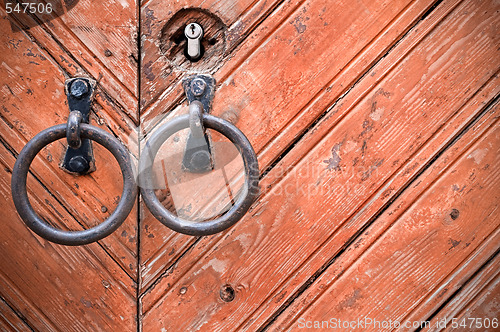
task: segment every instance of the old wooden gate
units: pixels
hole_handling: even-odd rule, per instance
[[[500,183],[499,68],[500,4],[493,0],[374,0],[366,1],[296,0],[186,1],[143,0],[97,1],[4,1],[1,10],[0,210],[0,328],[7,331],[132,331],[332,329],[347,330],[410,330],[429,329],[497,330],[499,303]],[[260,195],[244,218],[225,232],[199,238],[173,232],[153,217],[140,198],[122,226],[108,237],[90,245],[71,247],[54,244],[30,232],[16,213],[10,192],[11,171],[17,156],[25,144],[41,130],[67,121],[69,111],[63,84],[71,77],[88,77],[97,81],[90,122],[119,138],[137,160],[145,140],[157,127],[188,110],[181,80],[194,73],[212,74],[217,83],[211,113],[230,121],[246,134],[258,155],[260,174]],[[39,214],[59,228],[74,230],[89,228],[107,218],[120,200],[122,181],[117,163],[107,150],[94,143],[96,171],[86,176],[72,176],[58,168],[67,143],[62,139],[43,149],[31,166],[27,185],[31,202]],[[180,214],[204,216],[232,201],[232,185],[238,187],[238,156],[214,149],[215,158],[224,159],[212,178],[183,172],[180,166],[186,135],[181,133],[162,147],[170,155],[167,163],[158,163],[158,172],[168,176],[169,189],[157,191],[164,204]],[[186,58],[183,28],[193,21],[203,26],[202,59],[193,62]],[[212,141],[224,143],[223,137],[212,133]]]

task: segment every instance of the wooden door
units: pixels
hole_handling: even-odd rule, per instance
[[[463,330],[494,330],[498,323],[499,266],[499,102],[499,3],[472,0],[364,1],[171,1],[151,0],[96,3],[82,0],[46,23],[28,14],[14,21],[2,8],[2,129],[2,203],[0,321],[5,330],[79,331],[108,330],[176,331],[277,330],[316,329],[393,330],[397,321],[404,330],[452,328],[454,321]],[[231,122],[245,133],[259,157],[260,195],[249,211],[236,225],[219,234],[199,238],[170,231],[152,216],[141,199],[122,227],[106,239],[92,245],[68,247],[51,244],[28,231],[15,212],[10,195],[10,172],[18,152],[41,129],[67,121],[67,110],[63,88],[66,77],[85,76],[99,80],[91,122],[116,135],[137,158],[151,133],[173,118],[188,111],[181,80],[194,73],[212,74],[217,82],[211,113]],[[29,192],[38,212],[58,225],[72,229],[88,227],[105,218],[115,206],[122,186],[117,166],[105,150],[96,148],[96,173],[78,178],[64,173],[57,166],[64,150],[62,141],[42,151],[30,170]],[[162,147],[164,158],[156,161],[155,169],[166,185],[157,193],[166,206],[180,214],[211,217],[229,202],[241,176],[239,157],[228,150],[223,137],[211,132],[213,143],[225,149],[213,151],[219,166],[210,174],[191,174],[180,167],[187,132],[181,132]],[[182,29],[193,20],[205,28],[203,57],[194,63],[185,57]]]
[[[129,133],[138,125],[137,97],[138,93],[137,66],[138,52],[137,41],[138,21],[135,1],[64,1],[47,1],[54,5],[52,15],[43,14],[31,15],[15,12],[7,14],[3,1],[1,12],[1,116],[1,221],[0,298],[2,330],[68,331],[137,330],[136,289],[138,274],[137,236],[137,205],[119,230],[103,240],[87,246],[70,247],[53,244],[35,235],[27,229],[14,208],[10,192],[10,178],[15,159],[22,148],[35,134],[53,125],[66,123],[69,112],[64,86],[66,79],[79,76],[89,77],[98,81],[92,108],[91,123],[111,133],[126,144]],[[28,182],[28,190],[31,202],[40,215],[62,228],[76,230],[91,227],[103,220],[114,210],[121,194],[122,182],[118,165],[111,154],[99,145],[94,143],[96,171],[89,175],[76,177],[61,171],[59,164],[65,151],[66,141],[60,140],[43,149],[31,166]]]

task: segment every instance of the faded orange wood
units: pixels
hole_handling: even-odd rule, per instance
[[[356,234],[368,220],[356,220],[343,224],[362,209],[374,191],[381,190],[390,177],[405,164],[412,173],[419,164],[409,160],[451,118],[460,111],[467,100],[486,84],[498,69],[496,48],[491,3],[465,2],[428,34],[390,71],[382,76],[382,81],[350,108],[340,103],[330,111],[341,119],[312,151],[307,153],[292,172],[270,190],[264,199],[218,243],[203,239],[181,258],[173,270],[162,278],[143,299],[144,328],[222,328],[235,328],[244,323],[253,311],[272,301],[271,310],[275,310],[289,298],[311,275],[309,270],[302,274],[298,268],[306,262],[316,266],[312,271],[317,271],[325,261],[325,257],[310,256],[320,248],[332,256],[341,249],[343,241]],[[225,283],[231,284],[237,292],[234,302],[225,303],[220,300],[218,292]],[[293,287],[281,293],[276,293],[278,286],[288,281],[291,274],[294,278]],[[430,151],[420,162],[433,159],[439,149]],[[309,196],[299,190],[302,184],[315,191]],[[333,235],[333,247],[322,246]],[[447,136],[437,146],[442,146],[454,138]],[[171,317],[182,314],[184,321],[173,321]],[[479,100],[486,103],[490,89]],[[272,316],[273,312],[258,319],[262,322]],[[284,189],[289,189],[286,201],[282,200]],[[469,113],[467,118],[474,119],[474,113]],[[395,188],[385,193],[390,197]],[[336,152],[342,161],[337,163]],[[321,191],[325,187],[334,189]]]
[[[271,16],[248,42],[242,44],[234,55],[215,75],[220,85],[215,95],[213,113],[229,118],[247,135],[259,155],[260,168],[265,170],[277,156],[330,105],[355,82],[364,71],[392,45],[431,4],[431,2],[398,2],[391,6],[376,2],[368,5],[367,10],[358,15],[348,14],[357,11],[359,4],[350,2],[339,6],[330,2],[305,2],[297,7],[289,3]],[[160,225],[145,212],[144,227],[145,241],[141,242],[143,257],[143,285],[147,286],[188,247],[193,243],[192,239],[172,234]],[[172,99],[162,97],[151,108],[151,112],[143,116],[146,128],[152,125],[148,123],[152,116],[164,111],[163,105]],[[333,40],[337,45],[325,48],[324,40]],[[169,116],[174,116],[186,108],[178,107]],[[309,27],[304,30],[300,26],[304,24]],[[154,238],[146,239],[152,233]]]
[[[500,282],[500,278],[499,274],[500,268],[500,258],[497,254],[490,262],[475,275],[473,279],[463,286],[458,293],[431,321],[432,328],[427,329],[430,331],[438,331],[436,323],[446,321],[447,330],[474,331],[484,331],[489,330],[493,331],[498,329],[499,324],[495,329],[494,318],[498,322],[498,315],[500,308],[500,290],[499,286]],[[453,329],[453,320],[456,319],[459,328]],[[461,326],[464,321],[466,328]]]
[[[105,74],[107,70],[97,62],[91,62],[96,57],[86,49],[81,49],[82,45],[63,25],[58,31],[59,37],[53,34],[44,25],[44,28],[31,28],[27,33],[32,40],[43,49],[50,50],[51,56],[47,58],[62,70],[67,77],[84,76],[89,76],[100,82],[96,90],[94,110],[99,116],[101,122],[106,124],[113,132],[122,131],[128,134],[135,126],[133,118],[137,121],[136,100],[123,91],[123,84],[115,80],[115,78]],[[34,19],[29,17],[22,17],[23,20],[17,23],[21,27],[30,26],[34,25]],[[50,21],[53,28],[57,26],[58,21]],[[71,45],[71,50],[64,47],[67,44]],[[58,38],[65,41],[64,43],[59,42]]]
[[[496,120],[499,112],[498,107],[489,111],[478,120],[476,124],[463,135],[458,142],[447,148],[448,144],[459,137],[460,132],[474,121],[484,108],[484,101],[492,98],[500,92],[498,77],[491,81],[472,98],[463,109],[447,122],[443,129],[418,152],[406,166],[399,170],[397,175],[392,179],[388,181],[384,188],[399,188],[406,187],[413,182],[414,186],[408,187],[405,201],[409,204],[419,196],[421,191],[413,189],[417,186],[424,187],[432,183],[444,168],[466,151]],[[350,244],[320,276],[273,322],[273,328],[283,329],[293,321],[305,310],[333,283],[390,227],[393,220],[387,217],[384,222],[379,218],[369,228],[358,236],[356,241]],[[428,294],[407,317],[407,321],[421,321],[425,320],[472,275],[476,267],[481,265],[489,259],[497,249],[497,243],[493,240],[485,244],[481,244],[476,250],[474,254],[462,262],[462,268],[453,274],[438,288]],[[368,220],[381,209],[391,203],[391,196],[387,194],[390,189],[380,190],[366,207],[356,215],[354,219]],[[423,167],[431,161],[424,156],[447,149],[447,154],[436,162],[420,177],[424,180],[413,180]],[[342,240],[337,237],[333,237],[323,246],[327,248],[335,243]],[[281,287],[282,292],[293,285],[293,279]],[[315,255],[323,258],[327,254],[325,250],[321,250]],[[303,269],[310,273],[311,268],[306,265]],[[399,209],[403,209],[401,204],[392,203]]]
[[[3,106],[1,113],[4,120],[2,135],[13,149],[18,152],[38,132],[50,126],[66,122],[68,114],[66,97],[64,93],[64,79],[67,74],[52,64],[51,59],[52,54],[42,50],[21,31],[8,33],[10,29],[8,18],[2,19],[2,31],[6,32],[0,37],[4,51],[2,59],[4,64],[2,68],[3,74],[2,98]],[[52,193],[61,200],[74,216],[88,225],[92,225],[110,215],[118,203],[116,198],[121,192],[121,177],[116,163],[105,149],[95,144],[96,159],[99,164],[97,172],[89,176],[75,178],[60,170],[58,166],[65,148],[62,140],[53,144],[53,148],[45,151],[45,166],[34,168],[41,179],[45,179],[47,187],[52,189]],[[103,241],[116,260],[121,263],[125,271],[134,277],[136,273],[135,243],[136,221],[132,214],[121,228],[120,233],[116,233]],[[105,109],[109,113],[114,112],[112,103],[99,106],[96,102],[93,107],[98,111],[99,117],[90,116],[106,130],[111,119],[102,120],[100,110]],[[114,126],[117,134],[124,131],[115,122]],[[38,116],[35,122],[31,112],[36,111]],[[124,132],[121,139],[126,142],[128,136]],[[37,27],[30,30],[32,32],[41,28]],[[129,235],[125,237],[120,237],[121,233]]]
[[[447,165],[436,174],[440,175],[437,179],[421,179],[422,183],[431,184],[419,195],[408,194],[414,199],[409,201],[405,194],[394,202],[394,207],[390,209],[379,218],[380,222],[391,226],[372,246],[366,249],[361,257],[341,275],[290,327],[295,326],[302,321],[322,321],[334,318],[350,321],[355,320],[359,317],[368,317],[379,322],[391,320],[405,322],[405,317],[412,309],[431,290],[435,289],[449,275],[460,269],[463,261],[483,242],[499,242],[500,218],[498,207],[500,178],[498,174],[500,141],[500,131],[499,122],[495,121],[490,129],[469,149],[456,161],[450,158]],[[364,331],[369,330],[380,331],[375,325],[354,329]],[[421,184],[418,179],[411,191],[419,191]],[[476,270],[481,266],[477,264],[468,268]]]
[[[3,331],[31,331],[30,327],[26,325],[26,323],[20,319],[20,318],[7,304],[1,297],[0,300],[0,329]]]
[[[54,245],[36,236],[29,231],[15,212],[10,193],[10,174],[16,156],[27,141],[40,131],[50,126],[67,122],[68,111],[63,80],[77,74],[98,79],[100,73],[112,80],[103,79],[97,90],[91,123],[113,133],[125,142],[134,125],[133,120],[116,101],[133,97],[115,77],[107,73],[109,64],[102,64],[92,53],[105,36],[113,33],[113,26],[103,29],[78,33],[78,38],[58,19],[44,25],[32,27],[29,31],[12,31],[10,19],[2,8],[0,24],[1,101],[0,120],[0,162],[3,166],[0,182],[2,218],[0,272],[0,294],[10,306],[23,315],[34,329],[56,331],[91,330],[135,330],[137,326],[135,297],[137,273],[136,233],[137,227],[136,211],[132,213],[122,227],[112,235],[96,244],[76,248]],[[32,164],[28,187],[31,202],[40,214],[63,229],[79,229],[92,226],[109,216],[116,206],[121,192],[121,174],[110,153],[98,145],[94,145],[97,171],[90,176],[74,177],[63,172],[58,166],[65,149],[65,143],[61,140],[44,149]],[[84,7],[73,8],[73,14],[86,21],[84,17],[99,18],[86,10],[78,14]],[[131,38],[117,34],[109,39],[123,38],[128,42]],[[121,44],[121,52],[134,51]],[[30,23],[27,16],[24,22],[12,22],[21,25]],[[135,17],[135,11],[126,11],[127,16]],[[136,84],[132,74],[125,79]],[[127,98],[121,98],[116,94],[119,90]],[[118,28],[122,32],[135,26]],[[137,114],[136,106],[129,115]],[[112,86],[111,92],[105,90]]]

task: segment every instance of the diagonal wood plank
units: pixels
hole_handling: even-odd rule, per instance
[[[10,197],[10,171],[14,161],[12,156],[6,165],[2,159],[2,172],[0,178],[0,195],[5,198],[0,200],[0,208],[4,211],[2,217],[3,224],[0,236],[3,255],[0,259],[0,294],[19,312],[29,321],[30,325],[37,330],[64,331],[79,331],[89,329],[114,331],[115,327],[127,331],[134,330],[136,326],[135,314],[136,310],[135,291],[130,278],[117,267],[115,261],[110,258],[98,244],[80,247],[67,247],[54,245],[34,235],[19,219]],[[72,220],[56,200],[43,199],[45,188],[30,176],[30,199],[35,209],[50,220],[57,218],[64,220]],[[2,156],[10,155],[2,147],[1,152]]]
[[[0,298],[0,328],[3,331],[32,331],[34,330],[28,326],[26,322],[21,319],[18,314],[14,312],[11,307],[7,304],[3,298]]]
[[[146,313],[144,323],[148,328],[171,325],[163,308],[169,307],[169,313],[186,312],[183,305],[197,306],[189,318],[184,314],[186,321],[176,322],[181,328],[192,327],[217,328],[219,321],[225,316],[225,324],[236,327],[274,291],[277,285],[286,280],[291,271],[295,271],[328,238],[338,229],[336,236],[349,237],[362,227],[342,223],[360,209],[366,200],[440,128],[443,123],[462,108],[463,104],[483,86],[498,69],[493,56],[495,40],[491,38],[492,18],[485,9],[474,7],[475,3],[468,2],[458,7],[399,64],[351,110],[340,105],[330,111],[341,116],[341,120],[299,164],[256,206],[253,213],[236,226],[204,256],[199,256],[210,243],[210,239],[204,239],[181,259],[169,275],[165,275],[143,299]],[[236,290],[236,300],[229,303],[223,303],[216,293],[227,282]],[[341,163],[331,167],[332,149],[337,143],[341,145]],[[301,183],[313,183],[316,190],[311,195],[298,189]],[[456,69],[462,66],[460,59],[470,59],[467,74]],[[386,156],[382,162],[378,154],[382,147]],[[321,191],[324,186],[343,190]],[[287,187],[287,201],[283,203],[282,196]],[[453,47],[456,40],[467,47]],[[337,241],[335,247],[326,249],[337,251],[340,245]],[[286,294],[276,299],[278,303],[286,298]],[[305,228],[306,234],[298,236]],[[418,111],[425,105],[425,112]],[[432,119],[426,116],[432,112]],[[358,151],[363,151],[361,159]],[[448,38],[445,42],[439,38]]]
[[[500,291],[500,277],[499,273],[500,269],[500,258],[497,253],[479,272],[460,289],[450,302],[439,311],[430,322],[431,327],[429,331],[438,331],[440,327],[446,327],[448,331],[453,330],[470,331],[472,330],[481,331],[489,329],[495,330],[498,326],[498,313],[500,309],[500,301],[499,297]]]
[[[447,155],[442,156],[444,167],[435,170],[436,178],[417,178],[410,191],[396,200],[393,207],[379,217],[380,223],[390,225],[385,233],[371,246],[366,248],[360,258],[351,266],[313,303],[305,311],[289,328],[308,321],[327,321],[332,318],[350,322],[360,317],[366,317],[379,322],[392,320],[405,324],[405,316],[422,300],[429,291],[439,286],[446,277],[461,267],[463,260],[470,256],[484,242],[498,243],[499,218],[497,209],[498,193],[496,189],[500,180],[498,175],[500,134],[499,121],[494,121],[489,129],[456,160]],[[466,267],[475,272],[481,265],[481,261]],[[369,323],[364,328],[371,331],[379,330],[375,324]],[[495,112],[498,117],[498,107]]]
[[[96,95],[96,99],[105,104],[110,103],[114,104],[117,109],[109,114],[117,122],[122,122],[130,124],[138,124],[137,103],[137,99],[122,82],[118,80],[110,70],[104,66],[102,62],[96,61],[97,56],[90,51],[60,19],[56,19],[43,24],[40,24],[36,17],[28,15],[8,16],[11,21],[15,22],[13,31],[5,27],[5,31],[9,31],[12,33],[19,34],[21,29],[32,38],[33,42],[37,44],[42,48],[54,54],[53,61],[67,72],[70,76],[87,76],[99,81],[98,92]],[[91,35],[97,31],[100,35],[103,31],[88,29],[88,30],[83,29]],[[137,81],[137,75],[126,78],[132,81]],[[81,10],[81,7],[76,7],[71,10],[76,11]],[[7,16],[3,9],[2,8],[3,15]],[[136,29],[132,25],[129,29]],[[82,16],[91,14],[87,12]],[[124,114],[127,118],[123,120]]]

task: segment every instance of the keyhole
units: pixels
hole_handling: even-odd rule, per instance
[[[202,57],[204,53],[204,48],[202,44],[203,32],[203,28],[199,24],[195,23],[191,23],[186,25],[184,33],[186,38],[187,38],[187,42],[185,52],[186,58],[191,62],[195,62],[199,61]]]

